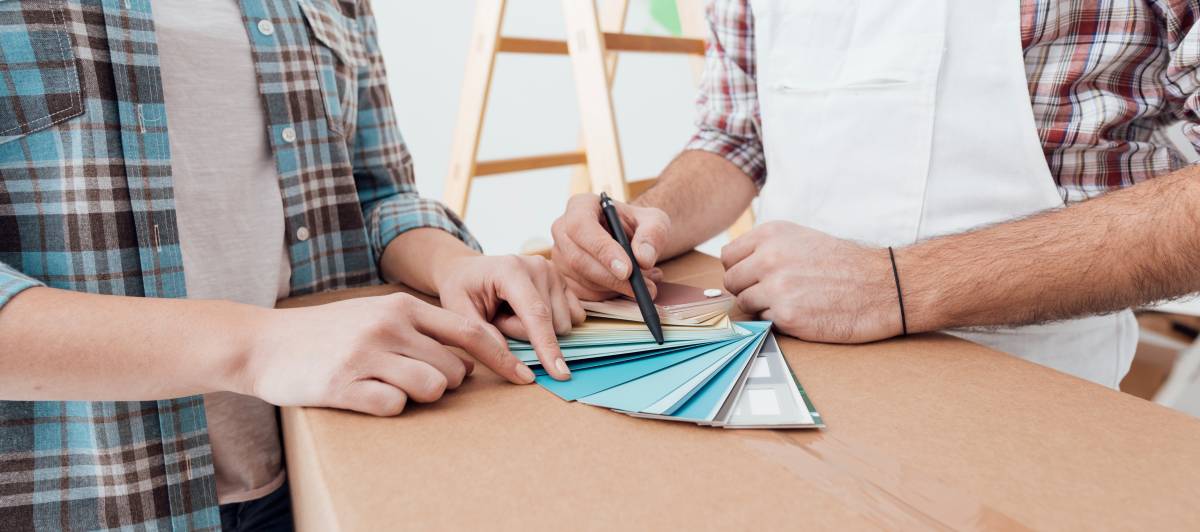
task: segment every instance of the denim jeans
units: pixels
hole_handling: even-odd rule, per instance
[[[292,532],[294,528],[290,496],[289,483],[285,482],[279,489],[261,498],[245,502],[220,505],[222,528],[224,532]]]

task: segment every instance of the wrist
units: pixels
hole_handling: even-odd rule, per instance
[[[895,280],[895,272],[888,248],[862,248],[866,254],[862,262],[868,270],[861,272],[858,290],[866,300],[862,305],[864,323],[869,324],[871,340],[902,336],[904,328],[899,305],[899,300]]]
[[[440,297],[448,284],[452,283],[462,269],[469,266],[475,260],[484,257],[483,255],[468,249],[469,253],[458,254],[451,256],[445,257],[431,268],[431,279],[433,287],[433,295]]]
[[[447,270],[451,263],[462,258],[482,255],[445,231],[433,228],[419,228],[405,232],[391,241],[386,247],[380,262],[381,272],[387,282],[401,284],[430,295],[437,295],[441,292],[437,287],[449,277]]]
[[[908,334],[937,331],[950,327],[945,310],[938,300],[936,277],[927,266],[918,250],[913,247],[894,248],[896,267],[896,273],[899,278],[900,295],[895,298],[897,303],[902,296]]]
[[[226,334],[220,335],[225,343],[219,350],[225,355],[216,369],[216,389],[247,395],[255,395],[255,386],[263,361],[270,356],[269,348],[279,342],[277,315],[283,311],[231,303],[221,303],[229,307],[217,310],[227,317]]]

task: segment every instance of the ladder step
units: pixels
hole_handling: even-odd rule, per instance
[[[607,50],[612,51],[686,54],[703,56],[705,52],[705,43],[704,39],[659,36],[619,33],[604,33]]]
[[[568,54],[568,48],[566,42],[561,40],[555,40],[528,38],[510,37],[501,37],[498,44],[497,51],[511,53],[540,54],[545,54],[564,55]]]
[[[565,153],[551,154],[477,162],[474,174],[476,176],[483,176],[529,170],[566,166],[587,163],[586,154],[582,152],[567,152]]]
[[[684,54],[704,56],[705,52],[705,43],[703,39],[617,33],[604,33],[605,44],[608,51],[660,53]],[[500,52],[513,53],[565,55],[569,53],[567,43],[562,40],[556,40],[514,37],[500,37],[497,49]]]

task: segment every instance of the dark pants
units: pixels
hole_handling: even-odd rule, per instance
[[[233,503],[219,506],[223,532],[292,532],[294,528],[288,481],[285,482],[279,489],[261,498],[240,503]]]

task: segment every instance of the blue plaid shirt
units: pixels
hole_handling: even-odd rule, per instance
[[[181,298],[186,294],[173,202],[171,158],[150,0],[0,0],[0,307],[24,289],[40,286],[111,295]],[[458,219],[439,204],[420,198],[414,187],[411,160],[396,125],[376,37],[376,27],[367,0],[240,0],[253,53],[283,200],[293,295],[380,282],[376,263],[386,245],[400,233],[418,227],[442,228],[478,248]],[[220,529],[202,398],[188,398],[139,402],[0,402],[0,529]],[[263,20],[272,21],[274,31],[260,31]]]

